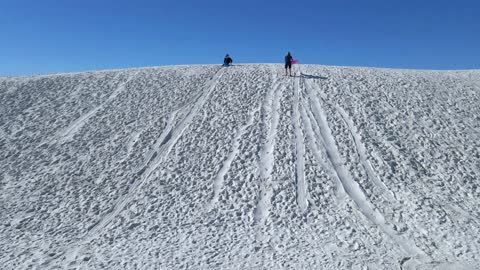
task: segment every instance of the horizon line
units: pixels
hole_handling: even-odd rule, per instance
[[[8,75],[4,75],[0,74],[0,78],[28,77],[55,76],[67,75],[71,75],[83,73],[96,73],[118,71],[122,71],[132,69],[132,70],[137,69],[160,68],[165,67],[177,67],[200,66],[222,66],[222,63],[217,64],[213,64],[177,64],[157,65],[135,66],[128,67],[110,68],[92,69],[88,69],[76,71],[55,72],[49,73],[36,73],[26,74]],[[300,63],[296,65],[311,65],[327,67],[356,68],[380,69],[387,70],[421,71],[453,72],[454,71],[480,71],[480,68],[462,69],[425,69],[411,68],[389,67],[370,66],[352,65],[339,65],[317,64],[310,64],[312,63],[304,64]],[[242,63],[232,64],[232,66],[257,65],[285,65],[282,63],[263,63],[257,62],[259,63]]]

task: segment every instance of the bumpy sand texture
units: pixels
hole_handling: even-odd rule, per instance
[[[239,65],[228,68],[213,66],[180,66],[27,77],[0,78],[0,266],[4,269],[480,269],[480,71],[417,71],[296,65],[297,78],[285,77],[282,65]]]

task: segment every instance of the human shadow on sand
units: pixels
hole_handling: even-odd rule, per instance
[[[312,75],[301,73],[300,76],[301,78],[312,79],[316,79],[327,80],[328,78],[329,77],[325,77],[317,75]]]

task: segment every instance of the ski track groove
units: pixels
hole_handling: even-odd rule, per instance
[[[260,182],[259,195],[254,213],[254,220],[256,224],[264,225],[269,215],[271,200],[273,194],[272,177],[272,173],[275,161],[274,158],[275,140],[277,133],[277,127],[279,123],[280,95],[279,90],[281,90],[281,85],[278,81],[274,70],[272,70],[272,86],[266,95],[262,110],[264,126],[267,117],[270,117],[266,139],[260,151],[260,158],[258,166],[259,170],[259,180]]]
[[[349,172],[345,167],[340,157],[340,155],[336,146],[335,139],[332,134],[325,114],[317,97],[311,90],[310,87],[306,87],[307,94],[309,98],[313,113],[318,122],[320,131],[325,144],[327,155],[331,162],[337,175],[341,182],[346,192],[355,203],[364,216],[374,224],[382,231],[390,237],[407,254],[413,257],[418,257],[424,255],[423,251],[416,247],[413,242],[397,234],[392,228],[387,225],[384,217],[366,197],[358,183],[353,179]]]
[[[379,178],[369,160],[366,153],[367,151],[365,146],[361,140],[361,136],[358,131],[351,118],[341,106],[337,104],[331,104],[341,116],[343,120],[346,124],[349,132],[353,139],[355,145],[356,151],[359,157],[361,164],[364,168],[367,173],[368,178],[382,191],[382,195],[391,201],[396,200],[394,194]],[[317,84],[310,84],[307,86],[316,90],[319,94],[324,102],[328,102],[325,96],[321,91]]]
[[[313,129],[319,127],[313,124],[317,124],[313,116],[308,114],[309,112],[311,115],[311,111],[307,112],[304,106],[300,106],[300,110],[302,118],[306,131],[306,135],[309,140],[307,140],[310,149],[311,149],[315,159],[335,182],[336,190],[335,192],[336,198],[343,201],[346,195],[342,184],[338,176],[333,169],[333,165],[328,165],[321,156],[326,156],[326,153],[319,148],[319,145],[323,145],[325,148],[323,139],[318,131]]]
[[[293,113],[293,123],[295,135],[294,145],[295,147],[295,175],[296,193],[296,197],[297,203],[302,213],[303,213],[308,209],[307,192],[308,188],[305,179],[305,163],[304,158],[305,148],[302,131],[301,132],[299,107],[300,99],[299,95],[300,89],[299,79],[295,78],[294,83],[294,90]]]
[[[321,134],[319,127],[320,126],[312,112],[312,109],[306,110],[306,107],[309,108],[310,103],[307,95],[305,91],[306,86],[304,77],[303,80],[303,89],[301,97],[303,102],[300,105],[300,110],[302,121],[306,130],[306,134],[309,139],[307,141],[309,145],[315,159],[322,167],[330,177],[335,180],[335,188],[336,186],[335,194],[337,199],[342,202],[345,200],[346,194],[345,190],[337,174],[334,169],[334,164],[330,164],[326,163],[328,162],[332,163],[330,159],[326,159],[322,158],[328,156],[328,154],[326,151],[326,144]],[[320,145],[323,146],[323,149],[320,148]]]
[[[392,191],[380,180],[378,176],[375,172],[370,162],[367,157],[366,152],[367,151],[365,145],[361,141],[361,137],[357,130],[352,119],[348,115],[343,108],[337,105],[335,107],[342,117],[347,126],[356,146],[357,153],[360,159],[360,161],[367,173],[368,178],[381,190],[383,195],[385,195],[387,199],[391,200],[395,200],[395,197]]]
[[[231,149],[226,159],[223,163],[222,166],[216,176],[213,183],[213,196],[211,200],[208,204],[206,208],[207,212],[211,211],[215,206],[216,203],[218,203],[219,195],[223,187],[224,179],[226,175],[229,170],[232,163],[238,154],[239,153],[240,141],[241,138],[245,133],[248,127],[249,127],[253,124],[254,116],[257,111],[255,110],[250,113],[250,116],[246,123],[239,128],[236,133],[234,137]]]
[[[116,98],[120,93],[124,91],[127,84],[134,78],[138,75],[139,72],[137,72],[130,76],[126,81],[121,83],[106,100],[80,117],[68,126],[64,131],[60,132],[58,140],[59,142],[63,143],[72,139],[75,134],[83,127],[89,119],[93,116],[107,104]]]
[[[128,157],[134,148],[135,146],[138,142],[139,138],[144,131],[142,130],[140,131],[136,131],[131,134],[131,137],[128,143],[127,144],[127,152],[126,156]]]
[[[153,172],[168,156],[171,150],[179,139],[180,139],[184,132],[190,125],[193,119],[206,102],[211,93],[213,92],[218,81],[223,75],[224,71],[220,68],[206,84],[204,88],[207,89],[199,98],[192,107],[189,113],[179,124],[175,129],[169,132],[171,135],[169,139],[161,145],[157,153],[157,155],[153,154],[150,160],[153,161],[151,166],[148,165],[142,173],[141,178],[133,183],[128,190],[127,194],[118,199],[111,211],[89,229],[83,237],[78,242],[73,245],[69,245],[65,250],[50,260],[46,262],[46,266],[60,258],[62,256],[69,258],[87,243],[100,234],[103,229],[121,212],[130,201],[137,190],[142,187],[149,178]]]
[[[136,173],[137,175],[141,175],[147,170],[149,165],[158,155],[160,151],[160,147],[167,141],[170,139],[172,130],[174,127],[177,111],[173,111],[167,120],[167,122],[166,126],[159,137],[156,141],[151,150],[149,150],[145,156],[145,158],[146,162],[145,162],[140,166],[136,168]]]

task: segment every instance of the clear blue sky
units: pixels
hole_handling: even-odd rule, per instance
[[[79,0],[3,0],[0,4],[0,75],[37,74],[132,67],[185,64],[202,64],[221,63],[226,52],[230,53],[236,63],[267,63],[282,62],[284,54],[289,50],[301,63],[404,68],[437,69],[480,69],[480,1],[452,0],[396,0],[366,1],[352,0],[308,1],[214,0],[171,0],[167,1]]]

